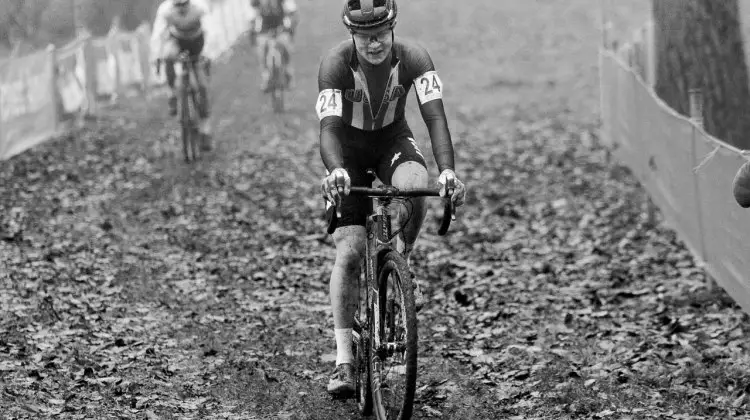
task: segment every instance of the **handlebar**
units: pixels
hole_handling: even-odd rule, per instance
[[[405,190],[400,190],[395,187],[389,186],[381,188],[373,188],[352,186],[349,195],[360,196],[401,198],[416,197],[439,197],[439,190],[435,188],[420,188]],[[452,219],[455,219],[455,207],[450,199],[447,199],[443,211],[443,215],[439,224],[438,235],[443,236],[447,233]],[[335,203],[327,209],[328,226],[327,233],[332,235],[337,227],[338,219]]]

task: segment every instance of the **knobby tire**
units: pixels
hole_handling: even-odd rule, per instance
[[[181,125],[181,132],[185,162],[190,162],[191,158],[190,154],[192,130],[192,122],[190,112],[190,97],[189,88],[183,80],[182,86],[180,86],[180,101],[181,115],[180,119]]]
[[[191,114],[193,117],[190,121],[190,126],[191,130],[190,141],[193,160],[196,160],[198,155],[201,141],[203,140],[201,132],[197,129],[199,122],[199,117],[202,113],[200,100],[201,98],[200,92],[196,89],[191,89],[190,93],[191,103]]]
[[[356,395],[359,411],[364,416],[370,416],[372,413],[373,402],[372,401],[372,394],[370,382],[371,378],[369,361],[371,357],[370,340],[370,334],[355,318],[355,324],[353,338],[353,345],[355,362],[356,378]]]
[[[370,315],[380,317],[380,331],[375,331],[374,322],[370,321],[371,339],[371,347],[370,368],[374,412],[378,420],[411,420],[416,389],[417,369],[417,347],[418,343],[417,322],[412,280],[407,262],[402,255],[394,251],[390,251],[383,258],[378,278],[380,313]],[[393,279],[395,285],[399,290],[401,298],[399,303],[402,318],[400,327],[405,329],[404,340],[404,359],[405,371],[403,376],[404,382],[403,399],[399,406],[391,406],[392,402],[388,401],[381,385],[385,382],[388,371],[383,365],[383,361],[374,345],[376,333],[385,342],[386,322],[396,314],[388,312],[393,308],[388,308],[388,277]]]
[[[286,74],[283,63],[281,61],[281,53],[278,49],[278,45],[274,44],[270,46],[269,45],[268,54],[273,54],[272,65],[270,71],[270,81],[271,87],[270,92],[273,111],[276,113],[283,113],[284,109],[284,95],[285,83],[282,78],[286,78]]]

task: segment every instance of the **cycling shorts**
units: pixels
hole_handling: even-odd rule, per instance
[[[202,34],[193,39],[181,39],[171,35],[171,39],[175,42],[180,52],[187,51],[189,55],[193,57],[197,57],[201,55],[205,45],[205,34]]]
[[[360,186],[371,187],[374,179],[367,173],[367,169],[373,169],[380,180],[390,186],[395,169],[400,165],[406,162],[416,162],[426,168],[426,163],[422,153],[418,147],[408,126],[404,121],[376,131],[366,131],[347,126],[345,141],[342,145],[344,168],[349,175],[353,186]],[[355,196],[344,196],[342,200],[340,209],[342,217],[338,220],[338,226],[365,225],[367,216],[371,207],[371,199],[367,197]]]

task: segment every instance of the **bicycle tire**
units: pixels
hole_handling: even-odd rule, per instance
[[[272,86],[271,95],[273,112],[278,113],[282,113],[284,110],[284,85],[281,78],[286,76],[284,76],[283,66],[274,59],[271,72]]]
[[[186,162],[190,162],[191,158],[190,153],[192,130],[192,123],[190,113],[190,97],[189,88],[183,80],[180,87],[180,106],[181,112],[180,119],[184,158]]]
[[[192,158],[195,162],[199,156],[200,142],[202,142],[202,133],[198,130],[199,119],[197,118],[201,113],[200,93],[195,89],[190,89],[191,107],[191,129],[190,142],[192,154]]]
[[[418,334],[416,312],[411,275],[406,261],[401,254],[395,251],[389,251],[382,259],[378,275],[378,282],[379,314],[372,310],[371,316],[379,317],[379,331],[375,330],[375,322],[370,322],[371,338],[371,351],[370,364],[371,386],[373,398],[373,410],[378,420],[407,420],[411,419],[416,391]],[[387,341],[386,333],[393,333],[395,325],[391,325],[391,332],[387,329],[390,323],[398,321],[394,313],[395,305],[389,308],[389,284],[388,279],[393,276],[394,280],[390,283],[399,289],[400,299],[401,322],[404,334],[404,345],[403,354],[404,368],[403,375],[404,379],[403,390],[385,391],[383,384],[388,377],[389,371],[384,372],[383,363],[389,357],[383,349],[375,348],[375,341],[376,333],[383,341]],[[389,398],[387,394],[399,393],[403,391],[403,401],[394,404],[393,399]]]
[[[365,331],[356,318],[353,334],[353,342],[354,356],[356,363],[355,369],[356,373],[355,395],[357,399],[358,406],[360,413],[364,416],[371,416],[373,407],[370,380],[371,379],[369,361],[371,356],[371,352],[369,346],[369,331]]]
[[[271,99],[271,106],[274,113],[282,113],[284,110],[284,94],[285,84],[283,78],[285,78],[285,72],[281,56],[281,52],[279,51],[277,41],[275,41],[268,46],[266,62],[270,61],[269,76],[270,78],[269,83],[270,87],[269,92]]]

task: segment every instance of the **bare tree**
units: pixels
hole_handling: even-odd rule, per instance
[[[699,88],[703,92],[704,104],[704,122],[707,132],[740,148],[750,148],[750,86],[741,31],[738,0],[653,0],[652,8],[655,25],[655,37],[658,60],[655,89],[658,95],[674,109],[684,115],[689,115],[689,88]]]

